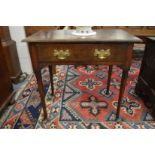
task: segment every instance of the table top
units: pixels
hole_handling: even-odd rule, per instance
[[[147,39],[151,40],[149,41],[154,41],[155,43],[155,37],[147,37]]]
[[[123,30],[119,29],[109,29],[107,30],[96,30],[96,35],[88,36],[84,37],[73,35],[72,32],[76,30],[58,30],[44,31],[40,31],[36,33],[29,36],[23,40],[21,41],[26,42],[33,42],[31,43],[43,42],[60,43],[58,42],[71,43],[79,43],[80,42],[84,43],[105,42],[120,42],[137,43],[143,41],[137,37],[134,36]]]

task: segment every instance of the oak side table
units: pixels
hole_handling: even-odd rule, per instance
[[[58,65],[100,65],[104,64],[105,65],[109,65],[109,69],[107,89],[108,94],[110,84],[110,80],[112,71],[112,65],[116,65],[122,68],[123,72],[122,71],[122,76],[120,90],[118,99],[118,103],[116,115],[116,121],[119,117],[121,102],[125,88],[126,81],[128,76],[128,71],[130,68],[132,57],[132,52],[134,43],[142,42],[140,41],[142,40],[122,30],[118,29],[112,29],[110,30],[97,30],[96,35],[92,36],[84,37],[77,36],[72,34],[73,30],[58,30],[44,31],[40,31],[30,36],[23,40],[23,41],[28,43],[34,72],[36,76],[39,90],[41,98],[42,106],[43,106],[44,118],[47,118],[47,113],[46,109],[45,96],[43,90],[43,85],[41,75],[41,68],[47,66],[49,67],[50,75],[53,75],[55,72],[55,66]],[[51,76],[52,93],[54,93],[53,88],[53,76]]]

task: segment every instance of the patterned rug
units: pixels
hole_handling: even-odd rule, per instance
[[[48,114],[48,118],[45,120],[43,120],[43,114],[40,102],[39,94],[37,88],[36,80],[34,76],[30,79],[27,85],[19,97],[15,104],[8,108],[2,117],[0,124],[1,128],[48,128],[57,128],[61,129],[76,128],[80,129],[85,128],[89,129],[91,128],[96,129],[100,128],[104,129],[109,128],[136,128],[134,129],[143,128],[155,128],[155,123],[152,118],[148,109],[144,105],[143,101],[134,93],[134,90],[141,63],[137,60],[133,60],[132,65],[130,69],[128,79],[124,96],[122,103],[120,115],[120,120],[116,122],[114,121],[115,119],[120,81],[122,74],[121,69],[115,66],[113,68],[113,72],[111,81],[110,92],[107,96],[106,94],[108,66],[99,66],[99,69],[97,69],[93,66],[80,66],[75,69],[74,65],[64,66],[57,66],[57,72],[54,78],[54,83],[55,95],[53,98],[51,95],[51,90],[49,86],[49,74],[47,68],[43,69],[42,73],[43,77],[44,87],[46,95],[46,101]]]

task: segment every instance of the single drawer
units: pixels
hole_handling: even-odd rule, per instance
[[[99,44],[84,44],[80,43],[82,44],[47,44],[37,45],[38,57],[40,62],[88,62],[88,63],[93,61],[94,62],[103,62],[110,61],[114,62],[125,61],[126,57],[127,59],[128,44],[113,44],[109,43]]]

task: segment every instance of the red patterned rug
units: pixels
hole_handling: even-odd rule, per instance
[[[42,122],[42,114],[40,117],[36,126],[36,128],[154,128],[154,123],[148,109],[144,105],[143,101],[135,94],[134,90],[141,63],[138,61],[133,61],[132,65],[130,69],[124,97],[122,104],[120,116],[120,122],[115,122],[115,117],[119,90],[121,77],[122,72],[121,69],[115,66],[113,67],[113,71],[110,89],[110,94],[108,95],[105,94],[106,89],[107,77],[108,66],[99,66],[98,70],[94,69],[94,66],[90,66],[86,67],[80,66],[75,69],[74,65],[66,66],[58,66],[57,71],[57,76],[55,76],[55,80],[54,84],[55,88],[55,96],[52,102],[47,100],[48,110],[48,119]],[[49,97],[50,95],[50,88],[49,90]]]
[[[35,77],[30,80],[27,86],[17,102],[13,108],[11,108],[10,112],[7,116],[6,120],[2,123],[1,128],[60,128],[64,129],[69,128],[124,128],[155,128],[155,123],[148,110],[144,105],[142,99],[137,96],[134,91],[135,86],[139,72],[140,65],[140,61],[134,60],[130,69],[127,83],[124,96],[122,103],[119,122],[115,122],[115,117],[118,98],[118,94],[120,85],[120,81],[122,73],[121,69],[115,66],[113,68],[113,72],[111,82],[110,91],[109,95],[105,95],[107,84],[106,86],[107,80],[108,66],[99,66],[98,70],[94,69],[94,66],[89,66],[85,67],[81,66],[75,69],[74,65],[64,66],[57,66],[57,72],[54,78],[55,97],[51,97],[51,88],[48,89],[49,83],[49,77],[47,68],[43,69],[43,73],[45,88],[45,92],[47,92],[46,99],[47,108],[48,114],[48,118],[45,120],[43,120],[43,113],[42,111],[39,117],[40,109],[41,109],[39,95],[37,91],[37,87]],[[26,100],[25,95],[27,98]]]

